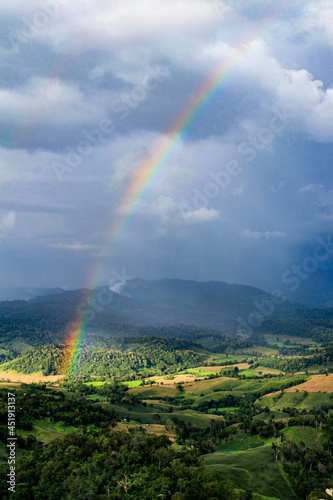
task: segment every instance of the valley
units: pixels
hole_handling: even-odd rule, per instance
[[[25,301],[0,303],[0,369],[1,421],[0,470],[6,471],[6,395],[14,392],[18,407],[16,428],[18,467],[22,497],[29,499],[28,492],[36,487],[43,499],[44,480],[57,491],[53,476],[41,477],[26,475],[27,463],[33,459],[37,468],[53,459],[44,457],[47,450],[56,457],[59,443],[74,450],[78,440],[84,448],[87,442],[123,440],[133,455],[137,440],[148,446],[158,442],[158,453],[167,472],[172,460],[183,460],[183,474],[174,481],[193,481],[185,465],[194,460],[196,472],[208,489],[204,497],[198,488],[197,498],[274,500],[318,498],[310,492],[319,491],[322,496],[331,483],[333,464],[331,457],[333,442],[333,337],[332,316],[328,310],[298,308],[288,304],[273,318],[267,318],[251,335],[237,327],[218,330],[195,322],[171,325],[136,325],[129,316],[119,325],[111,314],[116,300],[121,301],[123,297],[114,297],[111,305],[93,318],[79,347],[71,372],[68,368],[72,353],[66,338],[71,322],[70,305],[65,306],[68,292]],[[82,462],[76,457],[76,473],[93,492],[94,498],[104,498],[106,482],[116,498],[122,495],[124,467],[129,467],[127,476],[130,498],[151,498],[144,471],[139,464],[136,473],[129,464],[115,471],[116,481],[106,478],[104,468],[99,468],[99,460],[109,464],[109,452],[103,451],[100,459],[96,453],[88,458],[89,475],[85,476]],[[71,496],[71,483],[77,483],[68,467],[56,478],[64,492]],[[189,300],[187,283],[178,293],[177,310],[186,311]],[[163,285],[159,299],[163,305],[169,299],[169,286]],[[244,307],[245,295],[250,310],[252,290],[240,288]],[[0,482],[1,498],[9,499],[4,482]],[[89,481],[94,469],[99,479],[97,483]],[[227,292],[214,284],[219,291],[221,302]],[[150,298],[141,296],[141,311]],[[94,324],[105,324],[96,333]],[[144,486],[142,491],[137,490],[137,481]],[[126,296],[126,301],[140,300]],[[159,465],[159,478],[164,477]],[[153,295],[158,295],[155,283]],[[17,328],[24,322],[25,329]],[[235,304],[234,315],[239,313]],[[210,487],[215,493],[207,493]]]

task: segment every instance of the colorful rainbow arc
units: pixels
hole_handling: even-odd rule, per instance
[[[117,216],[110,226],[107,235],[105,247],[106,251],[112,247],[124,232],[138,203],[151,184],[163,165],[165,165],[171,154],[205,106],[214,96],[223,84],[227,83],[242,58],[253,46],[260,37],[264,28],[234,50],[233,55],[216,70],[210,76],[190,100],[184,111],[156,144],[150,158],[142,163],[123,197]],[[63,371],[69,375],[74,375],[76,366],[85,335],[88,318],[88,313],[82,312],[72,326],[67,343],[67,355],[64,362]],[[98,262],[90,276],[88,282],[86,295],[83,300],[87,307],[84,309],[88,312],[94,298],[94,289],[104,269],[104,259],[102,263]]]

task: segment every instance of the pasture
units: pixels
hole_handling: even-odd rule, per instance
[[[61,422],[52,422],[48,419],[40,419],[35,422],[32,430],[24,430],[18,429],[17,433],[26,439],[30,435],[34,436],[37,439],[45,443],[48,443],[53,440],[60,437],[65,433],[77,432],[77,427],[69,426]]]
[[[313,449],[317,449],[322,448],[323,443],[325,438],[324,433],[318,429],[312,427],[306,426],[304,427],[300,426],[293,426],[283,430],[283,433],[287,439],[293,441],[298,445],[304,443],[308,448]]]
[[[233,452],[226,453],[216,452],[204,457],[206,467],[213,469],[218,472],[223,480],[231,480],[239,489],[244,489],[244,484],[248,489],[252,489],[264,497],[275,498],[281,500],[298,500],[298,497],[292,492],[281,471],[280,464],[276,462],[270,445],[251,448],[245,451],[241,451],[233,450]]]
[[[257,402],[258,405],[264,407],[268,407],[272,410],[283,410],[283,408],[295,408],[304,409],[309,411],[315,408],[319,408],[323,405],[331,405],[333,402],[333,398],[332,394],[326,393],[317,393],[295,392],[284,392],[283,394],[279,393],[276,393],[272,395],[264,396],[261,400]]]
[[[315,341],[309,338],[292,336],[283,335],[279,335],[265,334],[264,337],[266,341],[270,344],[273,344],[281,346],[281,347],[288,341],[290,345],[306,345],[314,347],[315,346],[319,346],[319,344]]]

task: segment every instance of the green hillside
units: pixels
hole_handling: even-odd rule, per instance
[[[208,468],[218,472],[223,480],[227,477],[240,489],[250,489],[264,496],[271,498],[277,498],[281,500],[299,500],[299,497],[293,493],[281,470],[280,464],[275,462],[274,456],[270,445],[259,447],[245,451],[236,451],[232,453],[216,453],[205,456],[205,463]]]

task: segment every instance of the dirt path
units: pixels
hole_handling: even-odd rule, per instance
[[[250,477],[248,484],[248,489],[252,488],[251,487],[252,477],[253,477],[251,473],[247,470],[246,471],[247,473]]]

